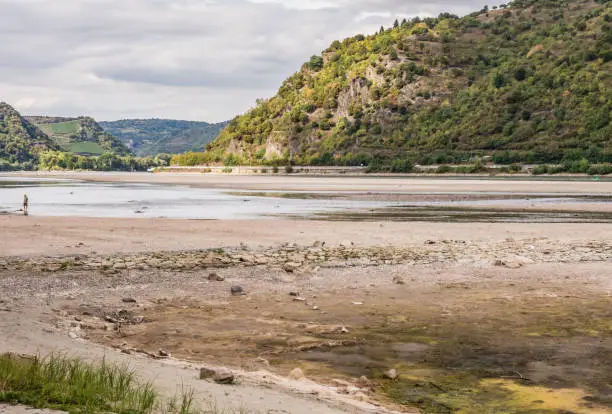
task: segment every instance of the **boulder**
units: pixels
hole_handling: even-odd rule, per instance
[[[288,273],[293,273],[297,271],[300,268],[301,264],[296,262],[288,262],[283,265],[283,270]]]
[[[232,295],[235,296],[240,296],[245,295],[243,288],[240,286],[232,286],[230,290]]]
[[[299,380],[305,378],[305,376],[303,372],[300,368],[294,368],[289,374],[289,378],[295,380]]]
[[[389,379],[394,380],[398,377],[398,374],[396,369],[390,369],[384,373],[384,376]]]
[[[214,272],[209,274],[208,279],[210,281],[224,281],[225,279],[224,277]]]
[[[122,301],[124,303],[137,303],[136,299],[129,297],[125,297],[127,298],[123,298]]]
[[[404,285],[405,283],[403,279],[399,276],[395,276],[393,279],[393,283],[400,285]]]
[[[217,383],[222,384],[234,384],[235,378],[233,372],[226,368],[213,368],[202,367],[200,370],[200,379],[211,379]]]

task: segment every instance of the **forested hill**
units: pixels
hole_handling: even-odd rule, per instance
[[[202,151],[206,145],[215,139],[228,122],[212,124],[204,122],[160,119],[126,119],[112,122],[100,122],[101,126],[108,132],[119,138],[139,156],[153,156],[160,153],[182,153],[188,151]]]
[[[314,56],[296,73],[283,82],[276,96],[260,102],[247,113],[232,120],[216,141],[208,146],[206,160],[233,163],[295,162],[301,164],[341,164],[378,163],[400,158],[420,163],[456,162],[492,154],[497,162],[551,162],[585,158],[592,162],[612,161],[612,8],[610,0],[516,0],[508,6],[482,10],[461,18],[446,13],[434,18],[399,21],[373,35],[361,35],[335,42],[319,56]]]
[[[126,156],[131,155],[131,151],[118,139],[111,134],[104,131],[100,125],[91,117],[64,118],[60,117],[36,116],[30,116],[25,118],[37,126],[57,143],[63,151],[90,156],[100,155],[104,153],[110,153],[121,156]]]
[[[57,150],[58,146],[43,132],[25,119],[13,108],[8,104],[0,102],[0,171],[8,169],[29,169],[35,167],[37,154],[42,151],[53,150]]]

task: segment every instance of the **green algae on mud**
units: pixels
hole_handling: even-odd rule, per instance
[[[603,296],[584,299],[563,297],[556,300],[522,300],[502,306],[494,306],[472,298],[468,310],[452,309],[453,316],[428,316],[416,309],[404,309],[405,318],[389,315],[367,326],[353,327],[357,344],[347,347],[323,347],[298,353],[293,356],[312,365],[318,364],[348,377],[366,376],[377,381],[377,395],[384,401],[402,406],[418,407],[423,413],[599,413],[612,412],[612,297]],[[386,379],[383,372],[391,367],[396,368],[401,375],[395,380]]]

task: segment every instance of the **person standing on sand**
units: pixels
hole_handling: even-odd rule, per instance
[[[25,216],[29,215],[28,214],[28,206],[29,200],[27,194],[24,194],[23,205],[23,211]]]

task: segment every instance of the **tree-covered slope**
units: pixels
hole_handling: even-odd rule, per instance
[[[37,161],[37,155],[42,151],[58,149],[57,145],[43,132],[25,119],[13,108],[8,104],[0,102],[0,170],[9,169],[29,169],[34,167]]]
[[[206,160],[232,163],[293,162],[307,164],[347,164],[381,162],[405,157],[419,163],[458,162],[479,155],[493,155],[497,162],[555,162],[564,159],[586,158],[592,162],[612,162],[612,4],[606,0],[518,0],[505,7],[480,11],[464,17],[443,14],[438,17],[399,22],[373,35],[361,35],[335,42],[320,56],[313,56],[299,71],[283,82],[276,96],[258,102],[255,108],[231,121],[215,142],[209,144]]]
[[[139,156],[153,156],[160,153],[174,154],[189,151],[201,151],[218,136],[220,131],[226,126],[227,122],[212,124],[204,122],[160,119],[127,119],[111,122],[100,122],[101,126],[108,132],[117,137]]]
[[[63,151],[86,155],[100,155],[104,153],[112,153],[118,155],[130,155],[131,151],[118,139],[111,134],[104,131],[100,125],[92,118],[88,117],[69,118],[38,116],[26,117],[28,121],[36,125],[56,142],[60,146]]]

